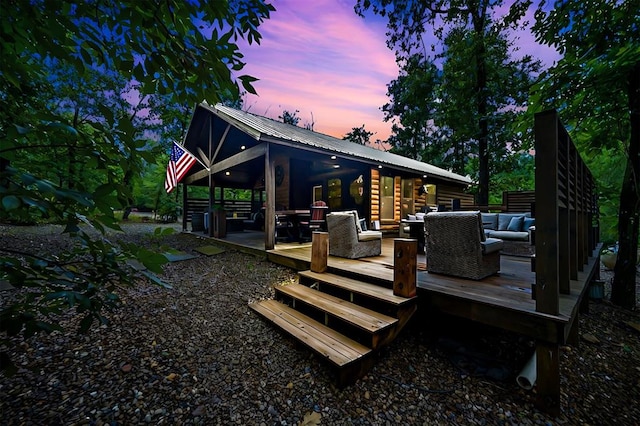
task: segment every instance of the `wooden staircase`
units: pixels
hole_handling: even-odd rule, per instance
[[[298,284],[275,286],[276,295],[274,300],[265,300],[248,305],[254,310],[318,354],[336,368],[338,385],[343,386],[349,385],[366,373],[372,364],[374,352],[395,339],[417,309],[416,297],[407,298],[394,295],[392,289],[363,281],[366,277],[350,278],[329,273],[318,273],[310,271],[300,271]]]

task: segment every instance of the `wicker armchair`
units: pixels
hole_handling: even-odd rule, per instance
[[[381,255],[381,249],[382,233],[378,231],[363,231],[360,227],[358,215],[356,211],[349,211],[347,212],[337,212],[331,213],[326,216],[327,226],[329,237],[329,254],[333,256],[355,259],[365,257]]]
[[[431,273],[438,273],[478,280],[499,272],[500,268],[500,251],[503,246],[502,240],[493,238],[485,238],[480,212],[435,212],[425,215],[425,237],[427,270]]]

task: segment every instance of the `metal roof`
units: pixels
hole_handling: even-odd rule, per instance
[[[327,151],[336,155],[342,155],[366,161],[375,164],[404,170],[427,176],[437,177],[458,183],[468,185],[474,182],[469,178],[426,163],[370,147],[281,122],[272,119],[218,104],[213,107],[205,103],[200,103],[200,107],[207,109],[227,121],[236,125],[256,139],[276,143],[282,142],[298,144]]]

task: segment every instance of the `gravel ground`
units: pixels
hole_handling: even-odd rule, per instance
[[[222,254],[167,264],[160,278],[174,286],[170,291],[145,282],[122,293],[123,306],[109,315],[110,326],[95,327],[86,334],[76,334],[76,320],[70,316],[61,321],[66,331],[19,341],[12,356],[20,371],[11,378],[0,376],[0,425],[138,424],[341,425],[451,424],[468,425],[640,424],[640,334],[626,323],[640,323],[640,313],[620,310],[606,301],[590,303],[590,312],[580,318],[581,341],[579,347],[564,347],[560,350],[562,415],[555,419],[534,409],[535,391],[526,391],[516,386],[515,377],[533,351],[534,343],[515,335],[453,319],[422,315],[415,318],[397,340],[378,354],[373,369],[354,385],[340,390],[333,385],[333,371],[307,349],[298,346],[248,308],[248,301],[273,296],[272,285],[295,280],[295,271],[229,249]],[[56,227],[20,228],[0,227],[0,247],[36,249],[42,253],[59,250],[68,243]],[[176,234],[163,239],[169,246],[189,252],[205,242],[190,234]],[[128,224],[123,238],[145,243],[144,234],[157,226],[149,224]],[[0,306],[11,296],[11,291],[0,292]],[[607,282],[611,274],[603,270]]]

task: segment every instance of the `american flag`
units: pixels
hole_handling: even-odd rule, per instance
[[[166,192],[169,193],[177,186],[178,182],[182,179],[192,166],[196,163],[197,159],[191,154],[183,148],[178,145],[174,142],[171,151],[167,169],[165,185]]]

